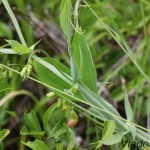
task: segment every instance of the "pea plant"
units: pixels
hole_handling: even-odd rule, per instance
[[[101,136],[93,143],[89,143],[89,147],[96,150],[100,148],[104,145],[112,145],[119,144],[120,149],[125,149],[121,145],[121,141],[124,139],[128,139],[137,142],[141,139],[150,143],[150,134],[148,134],[149,130],[135,123],[134,122],[132,107],[131,106],[128,99],[128,95],[125,85],[124,88],[124,101],[126,116],[126,118],[122,118],[118,111],[102,97],[98,95],[98,91],[97,76],[90,49],[86,40],[84,33],[85,32],[80,25],[79,16],[81,7],[86,7],[91,11],[93,15],[104,28],[114,39],[131,60],[144,78],[150,83],[148,76],[144,73],[127,43],[120,34],[116,32],[103,22],[88,3],[84,0],[83,1],[79,0],[74,1],[70,0],[62,0],[60,7],[60,26],[65,36],[68,47],[68,53],[70,60],[70,68],[67,67],[62,63],[54,59],[43,50],[41,49],[35,49],[40,41],[30,46],[26,44],[25,40],[15,16],[7,0],[1,0],[1,2],[6,9],[12,21],[20,39],[20,41],[12,40],[5,40],[7,44],[0,46],[0,53],[4,55],[18,55],[27,58],[27,62],[24,67],[19,70],[10,67],[2,63],[0,65],[1,79],[10,78],[14,77],[9,75],[9,72],[15,74],[19,74],[23,80],[30,79],[48,88],[51,92],[46,95],[51,99],[54,98],[58,100],[43,112],[41,112],[39,117],[36,113],[36,107],[29,112],[24,114],[24,118],[25,126],[21,128],[20,135],[23,137],[21,141],[22,145],[34,150],[47,150],[52,149],[61,150],[65,149],[70,150],[78,150],[83,149],[76,145],[76,136],[74,130],[74,128],[78,122],[80,113],[89,119],[94,124],[95,130],[95,135],[97,135],[101,132]],[[8,129],[1,129],[0,134],[0,141],[4,140],[10,132]],[[12,112],[2,108],[0,110],[12,116],[17,115]],[[35,98],[34,102],[38,105],[39,102]],[[34,99],[33,95],[25,92],[24,94],[28,94]],[[42,56],[37,55],[42,53]],[[42,122],[40,121],[41,116]]]

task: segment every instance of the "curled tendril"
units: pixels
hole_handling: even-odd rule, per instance
[[[70,21],[73,28],[76,32],[80,34],[84,34],[85,32],[85,30],[84,30],[81,32],[78,31],[75,27],[71,21]]]
[[[87,4],[89,5],[84,4],[86,5],[81,5],[78,7],[88,8],[86,7],[91,7],[91,5]]]

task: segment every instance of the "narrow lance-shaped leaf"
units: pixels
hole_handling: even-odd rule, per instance
[[[71,0],[63,0],[61,4],[61,9],[60,20],[60,24],[61,28],[63,31],[67,39],[68,44],[70,48],[70,44],[72,36],[72,31],[71,22],[72,8]]]
[[[42,131],[41,128],[40,124],[35,112],[32,110],[29,114],[25,114],[24,117],[25,121],[27,125],[30,130],[30,131],[41,132]],[[41,139],[41,136],[35,135],[34,137],[38,139]]]
[[[81,82],[79,82],[78,85],[79,90],[82,95],[85,99],[86,101],[103,109],[103,110],[108,111],[109,109],[109,112],[115,115],[120,116],[116,109],[102,98],[103,97],[100,97],[96,94],[93,92],[88,88]],[[117,120],[118,124],[120,122],[122,124],[118,118],[111,116],[111,115],[104,112],[100,112],[100,113],[103,117],[103,118],[111,120],[110,119],[112,118],[116,120]]]
[[[30,53],[32,50],[28,47],[25,45],[23,45],[18,42],[14,40],[6,40],[10,45],[12,50],[16,52],[21,55]]]
[[[0,142],[5,139],[5,137],[11,132],[7,129],[2,129],[4,130],[0,131]]]
[[[128,97],[127,91],[125,91],[125,98],[124,102],[126,115],[127,116],[127,120],[132,121],[133,121],[133,114],[131,106],[129,102]]]
[[[75,136],[73,130],[69,129],[71,128],[66,128],[68,129],[68,133],[69,139],[67,150],[72,150],[73,146],[74,147],[76,139],[75,140]]]
[[[71,45],[72,35],[73,37],[72,31],[72,27],[71,23],[72,17],[72,7],[71,0],[63,0],[61,4],[61,5],[60,9],[61,7],[60,21],[60,25],[66,37],[68,44],[68,52],[70,56],[71,72],[74,83],[76,83],[78,78],[78,76],[77,67],[75,62],[73,58],[73,49]]]
[[[40,43],[42,41],[40,40],[38,41],[34,44],[31,46],[30,47],[31,50],[34,50],[36,45]]]
[[[124,99],[125,110],[128,122],[129,121],[133,121],[133,112],[130,104],[128,98],[128,94],[126,90],[125,92],[125,101]],[[134,140],[136,136],[136,130],[135,126],[128,123],[128,126],[133,138]]]
[[[0,48],[0,53],[7,54],[18,54],[18,53],[11,49],[5,48],[1,49]]]
[[[73,42],[74,52],[73,50],[73,55],[75,62],[77,65],[78,70],[79,74],[79,79],[91,90],[95,93],[97,93],[97,79],[96,70],[94,66],[91,53],[87,43],[83,34],[81,28],[79,28],[77,33],[76,31]]]
[[[24,117],[26,123],[31,131],[38,131],[36,132],[41,131],[42,131],[41,128],[40,124],[37,117],[35,112],[32,110],[29,114],[25,114]]]
[[[58,102],[50,106],[46,111],[43,118],[43,122],[44,130],[46,130],[48,125],[48,122],[51,116],[54,111],[60,104],[59,100]]]
[[[45,60],[38,57],[34,56],[34,66],[39,79],[40,80],[45,83],[50,85],[60,90],[69,89],[71,85],[69,80],[63,76],[63,74],[58,71],[57,68],[50,63],[45,58]],[[69,73],[64,69],[65,67],[66,66],[62,67],[61,68],[67,76],[70,76],[66,73]],[[61,67],[58,65],[57,63],[57,67]]]
[[[6,9],[9,14],[12,21],[18,34],[22,44],[25,45],[26,45],[26,43],[23,36],[20,28],[16,18],[11,9],[9,4],[7,0],[1,0],[4,5]]]
[[[66,119],[61,119],[63,120],[58,121],[58,123],[54,126],[52,130],[51,129],[50,137],[55,137],[56,139],[62,135],[63,134],[67,132],[66,128],[64,126],[65,121],[66,123]]]
[[[102,138],[96,148],[96,150],[101,147],[103,142],[109,139],[113,134],[115,130],[115,121],[113,120],[108,120],[110,121],[105,121],[104,126],[103,133],[102,134]]]
[[[28,128],[24,127],[23,127],[20,132],[21,135],[32,135],[32,136],[36,135],[41,136],[41,137],[45,135],[45,131],[38,132],[34,131],[30,131],[26,129]]]

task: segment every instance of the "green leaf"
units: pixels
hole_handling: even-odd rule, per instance
[[[32,136],[36,135],[41,136],[41,137],[45,135],[45,131],[38,132],[34,131],[30,131],[26,129],[28,128],[24,127],[23,127],[20,132],[21,135],[34,135]]]
[[[30,131],[41,132],[42,131],[41,128],[40,124],[35,112],[33,110],[28,114],[24,114],[24,118],[27,125]],[[41,139],[41,136],[33,136],[36,138]]]
[[[134,141],[135,138],[137,133],[136,132],[136,127],[134,125],[130,124],[127,123],[129,128],[129,132],[130,131]]]
[[[58,68],[60,72],[62,72],[67,76],[69,76],[67,77],[71,79],[70,75],[71,77],[71,72],[69,68],[68,68],[63,64],[55,59],[52,59],[53,62],[56,67],[57,68]]]
[[[110,121],[105,121],[104,124],[103,134],[102,137],[103,135],[102,140],[105,141],[110,138],[113,134],[115,130],[115,121],[113,120],[108,120]]]
[[[0,49],[0,53],[9,54],[16,54],[18,53],[14,51],[14,50],[6,48],[2,48],[4,49]]]
[[[40,43],[41,40],[38,41],[29,48],[32,50],[34,50],[35,46]]]
[[[7,0],[2,0],[2,2],[4,5],[11,18],[12,21],[18,34],[21,41],[23,45],[26,45],[26,43],[23,36],[20,28],[16,18],[11,9],[9,4]]]
[[[125,110],[128,122],[129,121],[133,121],[133,113],[132,108],[129,102],[128,95],[127,91],[125,91],[125,101],[124,99]],[[127,123],[128,127],[129,127],[129,131],[130,131],[134,141],[135,138],[136,136],[136,130],[135,126],[129,123]]]
[[[111,137],[113,134],[115,130],[115,121],[113,120],[108,120],[110,121],[105,121],[104,126],[103,133],[102,134],[102,138],[96,148],[97,149],[99,149],[102,145],[102,143],[110,138],[111,138]]]
[[[0,131],[0,142],[5,139],[5,137],[11,132],[7,129],[2,129],[4,130]]]
[[[71,46],[71,42],[73,34],[72,33],[72,27],[71,23],[72,17],[71,18],[72,14],[72,7],[71,0],[62,0],[61,7],[60,21],[60,25],[63,31],[66,36],[68,44],[68,50],[70,57],[71,68],[71,72],[74,83],[76,83],[78,78],[77,67],[75,62],[73,58],[73,48]]]
[[[47,60],[42,59],[38,57],[34,56],[34,59],[37,61],[34,61],[34,66],[38,76],[41,81],[56,88],[62,90],[71,88],[70,87],[69,83],[70,84],[71,84],[69,80],[63,76],[63,74],[59,72],[57,68],[51,64],[51,62],[46,59]],[[66,74],[65,71],[64,73]]]
[[[26,123],[31,131],[38,131],[36,132],[42,131],[41,128],[39,121],[36,115],[35,111],[32,110],[29,114],[25,114],[24,117]]]
[[[69,46],[71,41],[72,36],[72,32],[71,21],[72,20],[71,15],[72,7],[71,0],[63,0],[61,4],[61,7],[62,11],[61,9],[60,20],[60,24],[61,28],[66,36],[68,43]]]
[[[60,135],[65,133],[66,131],[66,130],[63,126],[65,125],[63,125],[66,121],[66,119],[63,119],[61,120],[55,125],[51,131],[50,136],[53,137],[58,138]]]
[[[43,142],[39,140],[36,140],[32,142],[28,141],[27,143],[22,141],[21,142],[28,147],[34,150],[49,150],[49,147]]]
[[[69,141],[68,145],[67,150],[72,150],[73,146],[74,147],[76,139],[75,140],[75,136],[73,130],[69,128],[67,128],[68,132],[68,137]]]
[[[46,130],[48,125],[49,120],[51,116],[54,111],[58,106],[58,103],[54,103],[56,104],[51,105],[46,111],[43,118],[43,124],[44,130]]]
[[[105,145],[113,145],[120,142],[123,136],[123,134],[121,133],[116,134],[112,135],[109,139],[104,141],[105,142],[101,142]]]
[[[126,115],[127,116],[127,120],[132,121],[133,121],[133,112],[130,104],[128,98],[128,94],[126,90],[125,93],[125,97],[124,102]]]
[[[10,45],[12,50],[16,52],[21,55],[30,53],[31,51],[31,49],[24,45],[23,45],[18,42],[14,40],[6,40]]]
[[[73,53],[73,57],[77,66],[79,74],[78,76],[79,76],[80,81],[81,81],[90,89],[95,93],[97,93],[97,77],[95,68],[93,62],[90,50],[89,49],[88,45],[82,32],[82,29],[80,28],[79,27],[78,32],[76,32],[74,37],[73,44],[74,49]],[[81,33],[78,33],[79,32]]]
[[[112,119],[116,121],[117,126],[119,130],[123,130],[124,132],[124,128],[122,128],[124,124],[123,122],[122,124],[122,121],[116,117],[112,116],[115,115],[120,116],[119,114],[113,106],[111,105],[105,100],[101,97],[100,97],[96,94],[93,92],[82,83],[80,82],[78,82],[78,87],[80,92],[86,101],[91,104],[99,107],[102,109],[105,110],[103,111],[101,111],[97,109],[93,109],[93,111],[97,113],[105,120],[110,120]],[[108,114],[105,112],[103,112],[105,111],[109,111],[110,114]],[[112,114],[114,115],[111,115]]]
[[[61,1],[60,10],[62,10],[66,1],[67,0],[63,0]]]
[[[13,117],[16,117],[16,112],[12,111],[9,111],[5,109],[0,109],[0,111],[2,111],[8,114]]]

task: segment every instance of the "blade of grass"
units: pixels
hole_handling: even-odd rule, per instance
[[[13,13],[7,0],[2,0],[2,2],[4,5],[11,18],[12,21],[15,27],[17,32],[22,44],[25,45],[26,45],[26,43],[23,36],[20,28],[16,18]]]

